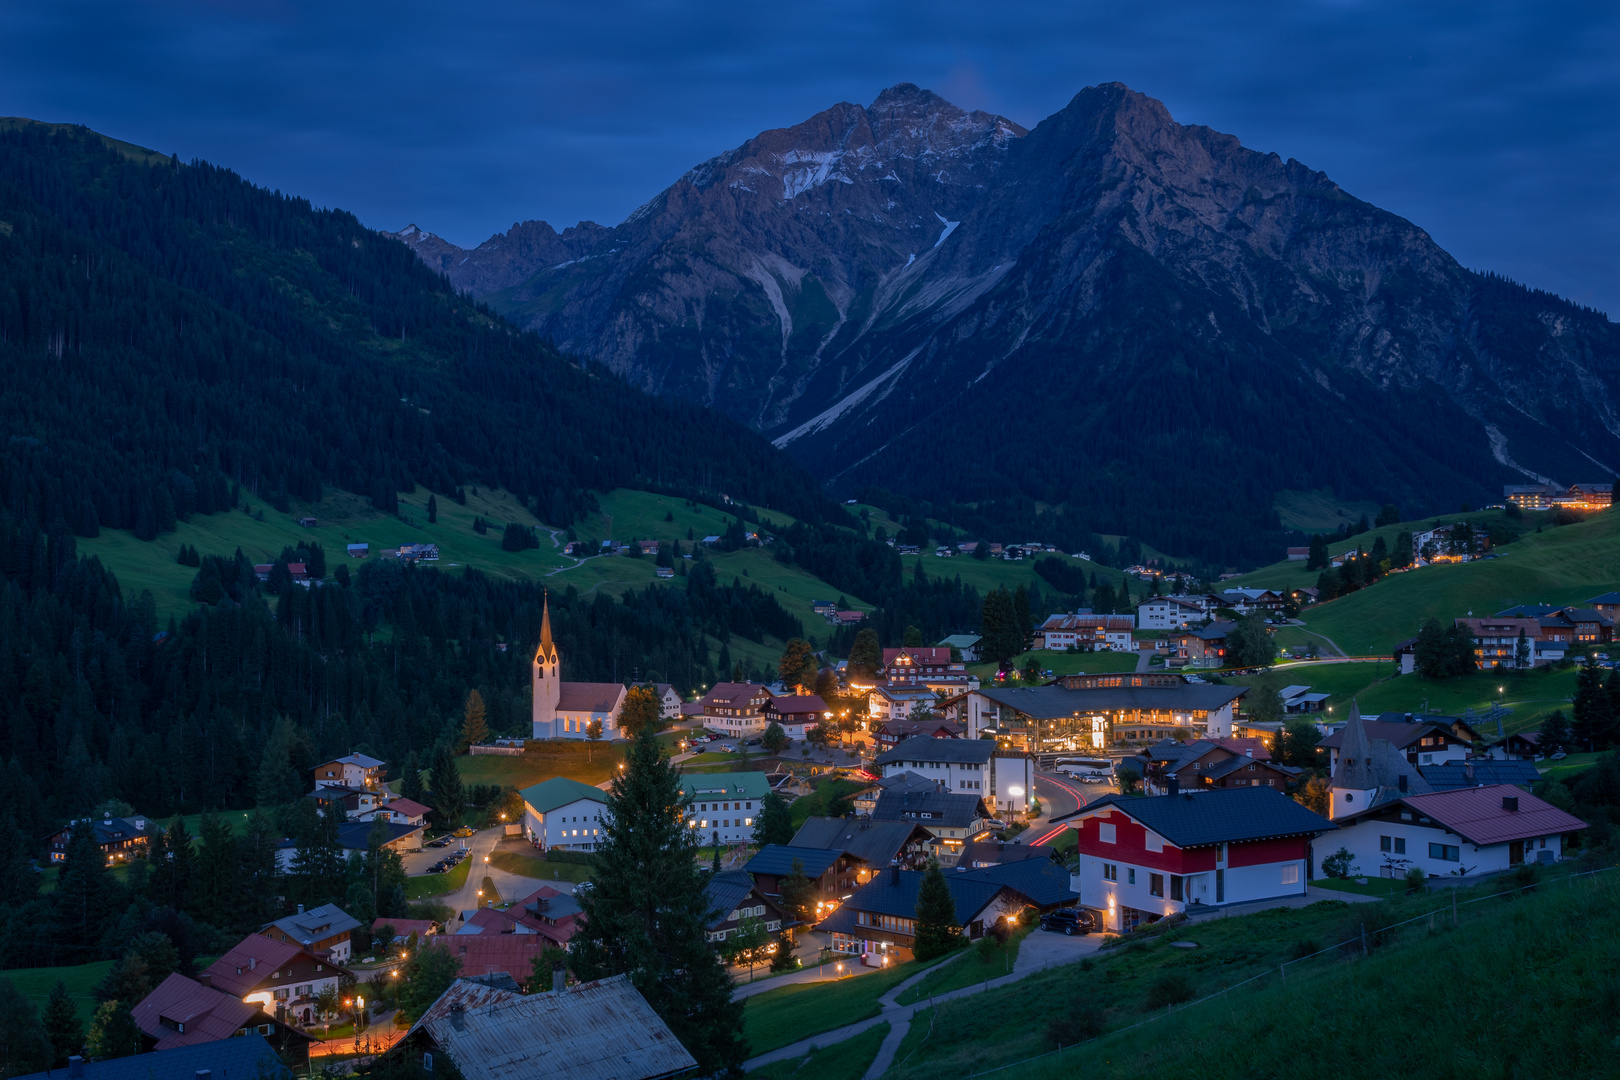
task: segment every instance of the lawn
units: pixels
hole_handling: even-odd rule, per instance
[[[813,781],[813,794],[798,798],[790,806],[790,818],[796,830],[811,816],[827,816],[832,803],[844,796],[850,796],[863,789],[867,785],[841,778],[824,778]]]
[[[807,1057],[773,1063],[752,1071],[747,1075],[764,1080],[860,1080],[875,1059],[884,1040],[890,1032],[890,1025],[885,1021],[851,1038],[824,1048],[814,1048]],[[757,1047],[751,1053],[758,1053]]]
[[[1391,879],[1373,875],[1366,877],[1366,884],[1361,884],[1354,878],[1342,878],[1318,877],[1309,882],[1312,886],[1333,891],[1365,896],[1392,897],[1404,895],[1407,886],[1404,879]]]
[[[499,784],[520,790],[556,776],[564,776],[587,784],[598,785],[608,780],[622,759],[626,744],[599,741],[593,745],[583,740],[546,740],[529,744],[522,755],[467,755],[456,760],[464,784]]]
[[[1056,676],[1076,674],[1103,674],[1135,671],[1137,663],[1137,654],[1107,651],[1093,652],[1069,652],[1065,650],[1033,650],[1013,658],[1013,666],[1020,671],[1032,656],[1042,670],[1052,670]],[[975,674],[987,685],[993,681],[998,665],[992,661],[968,665],[969,672]]]
[[[966,947],[958,958],[930,973],[917,984],[897,997],[897,1004],[908,1004],[1010,974],[1023,941],[1032,932],[1030,927],[1021,927],[1012,932],[1005,943],[994,943],[981,953],[978,944]]]
[[[820,969],[830,977],[827,981],[795,984],[753,996],[745,1000],[744,1032],[753,1054],[758,1055],[826,1031],[833,1030],[880,1013],[879,998],[901,982],[941,961],[935,960],[927,964],[907,963],[863,974],[837,977],[835,964]],[[858,961],[844,960],[846,971]]]
[[[1557,761],[1545,761],[1536,766],[1544,779],[1569,780],[1576,774],[1590,768],[1598,762],[1604,755],[1600,753],[1572,753]]]
[[[555,881],[581,882],[590,879],[591,867],[583,864],[552,862],[540,857],[515,851],[498,849],[490,858],[490,865],[503,871],[544,882]]]
[[[13,969],[0,972],[0,977],[10,980],[14,987],[38,1009],[42,1011],[57,980],[62,981],[76,1004],[81,1020],[88,1022],[97,1005],[92,991],[112,966],[111,960],[93,962],[75,966]]]
[[[440,874],[427,874],[408,877],[406,890],[407,900],[415,901],[452,894],[464,887],[468,879],[472,858],[466,858],[448,872]]]

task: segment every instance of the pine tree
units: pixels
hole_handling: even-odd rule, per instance
[[[921,647],[923,644],[923,636],[921,630],[913,625],[908,625],[905,629],[903,637],[903,645],[908,648],[915,647]],[[921,565],[919,562],[919,570]]]
[[[778,673],[784,684],[790,688],[813,686],[818,668],[813,652],[813,645],[801,638],[795,637],[787,641],[778,663]]]
[[[426,806],[427,801],[421,777],[421,771],[414,753],[408,753],[402,769],[399,785],[399,796]]]
[[[486,719],[486,707],[482,696],[476,688],[468,691],[463,704],[463,717],[458,740],[458,753],[465,753],[469,747],[483,742],[488,735],[488,729]]]
[[[851,646],[848,661],[848,670],[851,676],[866,678],[872,678],[882,665],[882,650],[876,630],[867,626],[857,633]]]
[[[442,827],[452,829],[460,826],[462,817],[466,809],[465,791],[453,750],[449,743],[440,743],[435,749],[430,769],[431,781],[430,802]]]
[[[1593,664],[1589,662],[1582,666],[1577,676],[1572,706],[1573,720],[1571,727],[1571,735],[1578,749],[1591,752],[1602,748],[1601,742],[1609,720],[1610,704],[1602,682],[1601,671]]]
[[[235,926],[241,918],[239,905],[243,896],[240,859],[236,838],[229,824],[219,814],[207,813],[198,822],[199,842],[194,863],[191,913],[210,925],[223,929]]]
[[[430,493],[426,506],[427,521],[431,524],[437,522],[438,512],[438,508],[435,496]]]
[[[785,845],[790,843],[795,831],[792,824],[789,806],[780,794],[773,791],[767,793],[761,801],[760,813],[756,821],[755,840],[758,845],[774,844]]]
[[[790,865],[790,874],[781,880],[779,901],[784,910],[800,922],[808,925],[812,919],[815,900],[815,887],[806,874],[802,860],[795,856]]]
[[[1328,568],[1330,559],[1326,538],[1321,534],[1313,534],[1309,541],[1309,550],[1305,568],[1308,571],[1315,570],[1319,571]]]
[[[132,1016],[132,1004],[113,999],[101,1005],[92,1019],[86,1041],[86,1053],[92,1061],[103,1061],[140,1053],[141,1032]]]
[[[15,1076],[43,1070],[50,1067],[56,1052],[33,1004],[19,992],[9,978],[0,977],[0,1057],[0,1072],[7,1076]]]
[[[119,889],[108,873],[105,857],[96,843],[89,822],[81,822],[73,827],[56,890],[51,897],[50,909],[54,940],[60,945],[55,955],[81,962],[97,958],[103,934],[114,911],[118,909],[115,901]]]
[[[182,819],[177,816],[171,820],[169,827],[155,838],[151,855],[151,877],[147,895],[156,903],[177,910],[186,909],[194,871],[194,855],[189,834]]]
[[[44,1033],[54,1049],[54,1065],[59,1066],[65,1065],[69,1057],[80,1053],[85,1043],[85,1028],[78,1015],[78,1010],[63,981],[59,978],[52,988],[41,1018],[41,1025]]]
[[[341,808],[322,809],[313,800],[305,800],[299,808],[301,818],[295,838],[297,843],[290,869],[290,886],[299,900],[310,907],[345,899],[345,864],[338,838],[338,830]]]
[[[1542,756],[1548,757],[1561,751],[1566,751],[1573,743],[1570,725],[1562,709],[1556,709],[1544,719],[1540,728],[1537,749]]]
[[[1019,652],[1029,648],[1032,642],[1033,622],[1030,595],[1026,586],[1020,584],[1013,595],[1013,621],[1018,634]]]
[[[242,900],[237,926],[256,927],[266,921],[275,898],[287,891],[276,859],[281,835],[267,815],[255,810],[249,817],[247,826],[237,839],[238,875]]]
[[[943,874],[937,862],[931,860],[919,888],[915,913],[916,919],[913,954],[917,961],[928,961],[951,952],[962,943],[961,929],[956,917],[956,904]]]
[[[661,752],[652,732],[644,730],[627,750],[626,766],[609,788],[606,840],[598,847],[593,886],[580,900],[584,926],[571,941],[575,972],[585,981],[628,972],[634,985],[692,1055],[703,1075],[735,1071],[747,1055],[741,1032],[742,1004],[731,999],[732,984],[717,954],[705,940],[709,903],[693,857],[700,840],[684,820],[691,801],[683,795],[679,776]]]
[[[0,819],[0,906],[19,906],[35,899],[38,894],[39,883],[30,856],[31,845],[17,826],[13,818],[9,816]]]

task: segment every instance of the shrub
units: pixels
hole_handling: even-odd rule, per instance
[[[1427,875],[1421,867],[1413,866],[1406,871],[1405,878],[1409,892],[1415,892],[1423,889],[1427,879]]]
[[[544,856],[547,862],[577,864],[591,866],[596,865],[597,857],[596,853],[561,850],[556,848],[548,848]]]
[[[1186,972],[1172,969],[1163,972],[1149,987],[1143,1005],[1148,1011],[1172,1005],[1181,1004],[1191,1000],[1196,996],[1196,990],[1192,978]]]
[[[1089,998],[1080,997],[1070,1002],[1067,1008],[1062,1010],[1047,1024],[1046,1039],[1055,1046],[1070,1046],[1097,1038],[1103,1032],[1103,1011]]]
[[[1297,960],[1313,955],[1321,950],[1319,942],[1313,938],[1306,938],[1295,941],[1290,950],[1290,959]]]
[[[1513,872],[1511,878],[1514,887],[1522,893],[1534,892],[1539,875],[1538,867],[1530,863],[1525,863],[1518,866]]]
[[[1348,878],[1354,866],[1354,856],[1345,848],[1341,847],[1335,854],[1324,858],[1322,862],[1323,873],[1328,877],[1341,879]]]

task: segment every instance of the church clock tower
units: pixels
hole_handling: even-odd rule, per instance
[[[540,640],[533,660],[531,673],[533,738],[555,738],[556,717],[561,685],[559,656],[551,635],[549,616],[549,599],[544,603]]]

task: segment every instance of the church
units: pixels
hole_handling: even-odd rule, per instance
[[[560,657],[552,639],[548,601],[543,610],[540,642],[533,660],[531,674],[533,739],[586,739],[588,725],[593,721],[601,722],[601,739],[606,740],[621,739],[619,721],[627,693],[626,688],[618,683],[563,682],[560,677]]]

